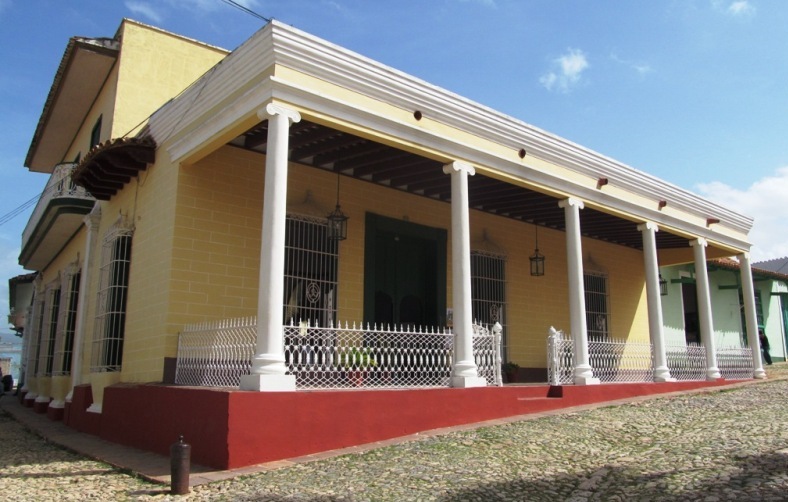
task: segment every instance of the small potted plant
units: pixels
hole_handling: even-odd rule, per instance
[[[518,381],[518,375],[520,367],[519,364],[509,361],[502,364],[502,371],[505,376],[508,383],[514,383]]]
[[[362,386],[365,378],[368,372],[369,368],[377,366],[377,362],[370,352],[370,349],[365,347],[352,347],[347,350],[340,353],[337,362],[338,366],[344,369],[350,381],[354,386],[358,387]]]

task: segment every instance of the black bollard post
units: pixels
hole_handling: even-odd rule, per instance
[[[172,444],[170,449],[171,459],[171,494],[178,495],[184,495],[189,493],[190,457],[191,445],[184,443],[183,438],[180,434],[178,442]]]

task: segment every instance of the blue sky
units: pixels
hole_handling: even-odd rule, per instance
[[[272,17],[462,95],[644,171],[755,218],[752,254],[754,261],[788,256],[788,207],[788,2],[781,0],[397,0],[237,0],[265,17]],[[0,144],[0,220],[40,193],[48,176],[26,171],[24,159],[56,69],[70,36],[112,37],[124,16],[228,49],[236,48],[264,23],[220,0],[0,0],[0,114],[3,140]],[[21,234],[33,207],[0,225],[0,315],[5,315],[7,308],[7,278],[24,272],[17,264]]]

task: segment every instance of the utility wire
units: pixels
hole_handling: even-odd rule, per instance
[[[42,192],[0,217],[0,227],[17,216],[23,213],[29,208],[37,203],[38,200],[49,192],[55,190],[55,185],[45,188]],[[234,0],[219,0],[222,2],[267,23],[273,19],[261,15],[258,13]],[[148,117],[139,124],[130,130],[129,133],[137,128],[151,117]],[[180,93],[181,95],[186,89]]]
[[[40,193],[4,215],[0,216],[0,226],[1,226],[10,221],[17,216],[25,212],[29,208],[37,203],[40,198],[46,195],[46,194],[55,190],[57,185],[53,184],[46,188]]]
[[[272,20],[263,16],[259,14],[245,6],[239,3],[234,0],[221,0],[221,1],[246,13],[266,22],[267,23]]]

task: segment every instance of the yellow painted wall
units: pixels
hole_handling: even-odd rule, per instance
[[[49,287],[62,288],[62,280],[69,266],[76,265],[77,270],[81,268],[81,258],[84,252],[84,234],[81,229],[66,245],[63,249],[42,272],[42,283],[45,292]],[[70,377],[64,376],[56,377],[42,376],[37,379],[37,392],[43,396],[48,396],[55,400],[63,401],[70,388]],[[47,327],[42,327],[41,343],[43,344],[48,336]],[[56,340],[55,352],[59,352],[63,340]],[[54,360],[52,370],[57,371],[61,362]],[[50,313],[45,311],[44,322],[48,322]],[[65,301],[65,297],[61,297],[61,307]],[[42,344],[41,351],[47,350]],[[53,354],[54,358],[59,354]]]
[[[176,354],[176,335],[183,325],[196,322],[256,315],[264,166],[264,156],[231,147],[225,147],[192,166],[180,168],[178,198],[173,246],[170,305],[166,329],[165,355],[172,357]],[[569,331],[565,233],[540,227],[539,248],[546,257],[547,274],[542,277],[530,277],[528,259],[534,248],[533,225],[471,210],[472,243],[481,241],[483,232],[507,253],[507,316],[510,357],[523,366],[544,367],[547,332],[550,326]],[[448,230],[447,283],[447,306],[452,307],[450,204],[342,176],[340,198],[343,211],[348,215],[348,240],[340,242],[338,320],[359,322],[363,317],[365,212]],[[590,239],[583,239],[584,255],[609,274],[611,335],[622,338],[648,339],[642,253],[638,251]],[[302,206],[308,190],[317,214],[328,214],[335,204],[336,176],[323,170],[292,164],[289,169],[288,206],[290,210]]]
[[[114,119],[111,131],[113,137],[125,136],[131,131],[136,131],[139,124],[161,106],[179,93],[227,55],[227,51],[125,19],[119,30],[122,41],[118,70],[119,74]]]
[[[175,216],[175,194],[177,170],[163,162],[145,170],[119,194],[106,204],[99,239],[103,238],[108,227],[122,214],[134,225],[125,335],[122,377],[123,381],[160,381],[162,377],[167,311],[169,300],[169,281],[173,239],[172,232]]]

